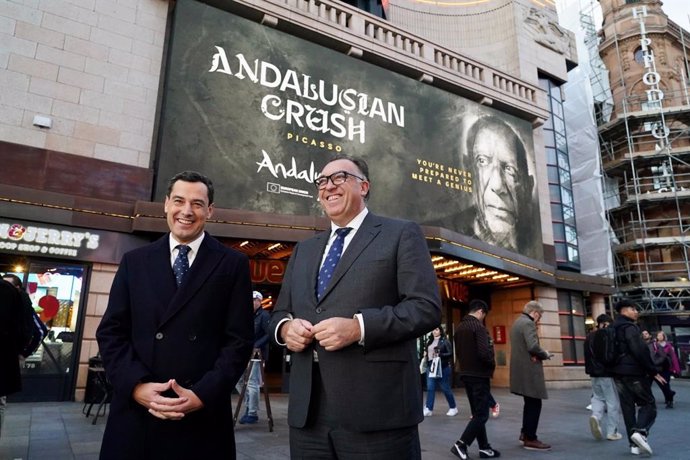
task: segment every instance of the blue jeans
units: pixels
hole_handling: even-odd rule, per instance
[[[592,415],[596,417],[604,428],[607,435],[618,432],[618,425],[621,413],[620,404],[617,390],[612,377],[592,377],[592,396],[591,401],[592,411]],[[604,425],[604,417],[607,413],[606,423]]]
[[[259,406],[259,393],[261,381],[261,373],[260,371],[261,361],[257,359],[252,359],[251,364],[252,368],[248,379],[247,390],[245,394],[245,401],[246,413],[249,415],[257,415]],[[236,386],[237,391],[241,394],[241,391],[244,381],[242,376]]]
[[[451,409],[456,408],[456,404],[455,399],[450,387],[450,380],[452,371],[450,365],[442,367],[442,378],[430,378],[427,370],[427,397],[426,406],[429,410],[433,410],[435,398],[435,394],[437,383],[441,388]]]

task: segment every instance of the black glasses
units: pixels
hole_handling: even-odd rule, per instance
[[[354,174],[344,171],[338,171],[328,176],[321,176],[314,180],[314,183],[318,189],[324,189],[327,185],[329,179],[335,187],[346,182],[349,176],[353,177],[362,181],[366,180],[365,179]]]

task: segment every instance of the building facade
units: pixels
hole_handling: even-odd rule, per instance
[[[598,127],[601,144],[602,162],[608,185],[606,196],[611,227],[614,234],[615,278],[618,295],[634,298],[642,308],[643,323],[651,330],[663,329],[676,341],[683,363],[687,362],[690,349],[690,324],[686,310],[690,309],[690,168],[690,82],[688,78],[690,41],[690,33],[667,18],[659,1],[602,0],[603,26],[600,32],[599,53],[609,73],[613,105],[612,112],[599,111]]]
[[[547,309],[540,328],[543,344],[556,355],[547,365],[548,385],[564,387],[587,384],[581,353],[587,314],[604,308],[604,297],[613,291],[611,278],[581,273],[577,224],[563,123],[561,86],[576,61],[571,34],[558,26],[554,8],[525,1],[505,1],[498,10],[486,2],[470,12],[484,23],[507,23],[501,34],[484,37],[485,51],[448,35],[454,27],[435,23],[428,11],[418,11],[403,25],[400,5],[388,4],[387,21],[339,1],[209,0],[130,0],[117,2],[57,0],[53,2],[3,2],[0,6],[0,102],[3,108],[0,120],[0,272],[18,273],[54,333],[25,370],[24,400],[83,399],[87,385],[89,358],[96,355],[95,330],[107,304],[109,287],[122,254],[167,232],[162,206],[167,178],[181,169],[200,169],[217,182],[216,212],[207,229],[224,243],[250,255],[253,281],[270,309],[294,243],[328,226],[315,204],[312,180],[333,152],[363,156],[371,166],[372,196],[368,206],[375,213],[415,220],[423,226],[443,296],[444,326],[451,334],[470,298],[485,298],[493,307],[487,323],[496,342],[498,367],[495,384],[507,386],[510,345],[505,341],[510,326],[526,301],[539,299]],[[506,146],[514,166],[497,171],[504,183],[491,186],[477,159],[484,138]],[[279,374],[289,370],[280,351],[269,361],[269,369]],[[505,200],[499,213],[486,204],[492,199]],[[457,10],[456,21],[467,21],[468,9]],[[501,186],[494,199],[479,191]],[[488,136],[484,122],[494,129]]]

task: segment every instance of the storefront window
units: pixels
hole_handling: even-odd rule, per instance
[[[48,334],[35,353],[27,358],[22,369],[23,391],[15,396],[18,400],[29,401],[51,401],[70,400],[74,392],[74,377],[76,370],[80,332],[80,311],[82,303],[83,287],[86,271],[86,266],[64,264],[49,262],[29,262],[26,270],[9,272],[18,276],[22,281],[36,311],[48,330]]]
[[[559,317],[563,355],[563,362],[567,365],[584,365],[584,341],[586,336],[585,321],[584,300],[580,292],[568,291],[558,291],[558,297]]]

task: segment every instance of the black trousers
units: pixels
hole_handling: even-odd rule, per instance
[[[421,460],[421,448],[417,425],[398,429],[367,432],[359,432],[351,431],[339,425],[329,408],[329,404],[322,383],[318,366],[314,367],[312,389],[308,420],[304,428],[290,427],[290,450],[291,460],[386,460],[394,459]]]
[[[542,405],[542,401],[541,399],[523,396],[524,402],[523,415],[522,432],[526,440],[533,440],[537,439],[537,432]]]
[[[670,370],[664,370],[658,373],[665,379],[667,383],[663,384],[655,380],[657,384],[661,390],[664,395],[665,401],[666,403],[673,402],[675,393],[671,390],[670,384],[671,380],[671,374]]]
[[[655,399],[652,393],[650,377],[645,376],[624,376],[614,378],[615,383],[619,394],[620,404],[628,437],[629,439],[634,432],[640,432],[646,436],[654,423],[657,413]]]
[[[491,397],[490,390],[490,378],[484,378],[463,376],[462,380],[465,386],[466,392],[470,407],[472,417],[460,438],[468,447],[476,439],[480,449],[489,448],[490,446],[487,437],[486,426],[489,416],[490,401]]]

